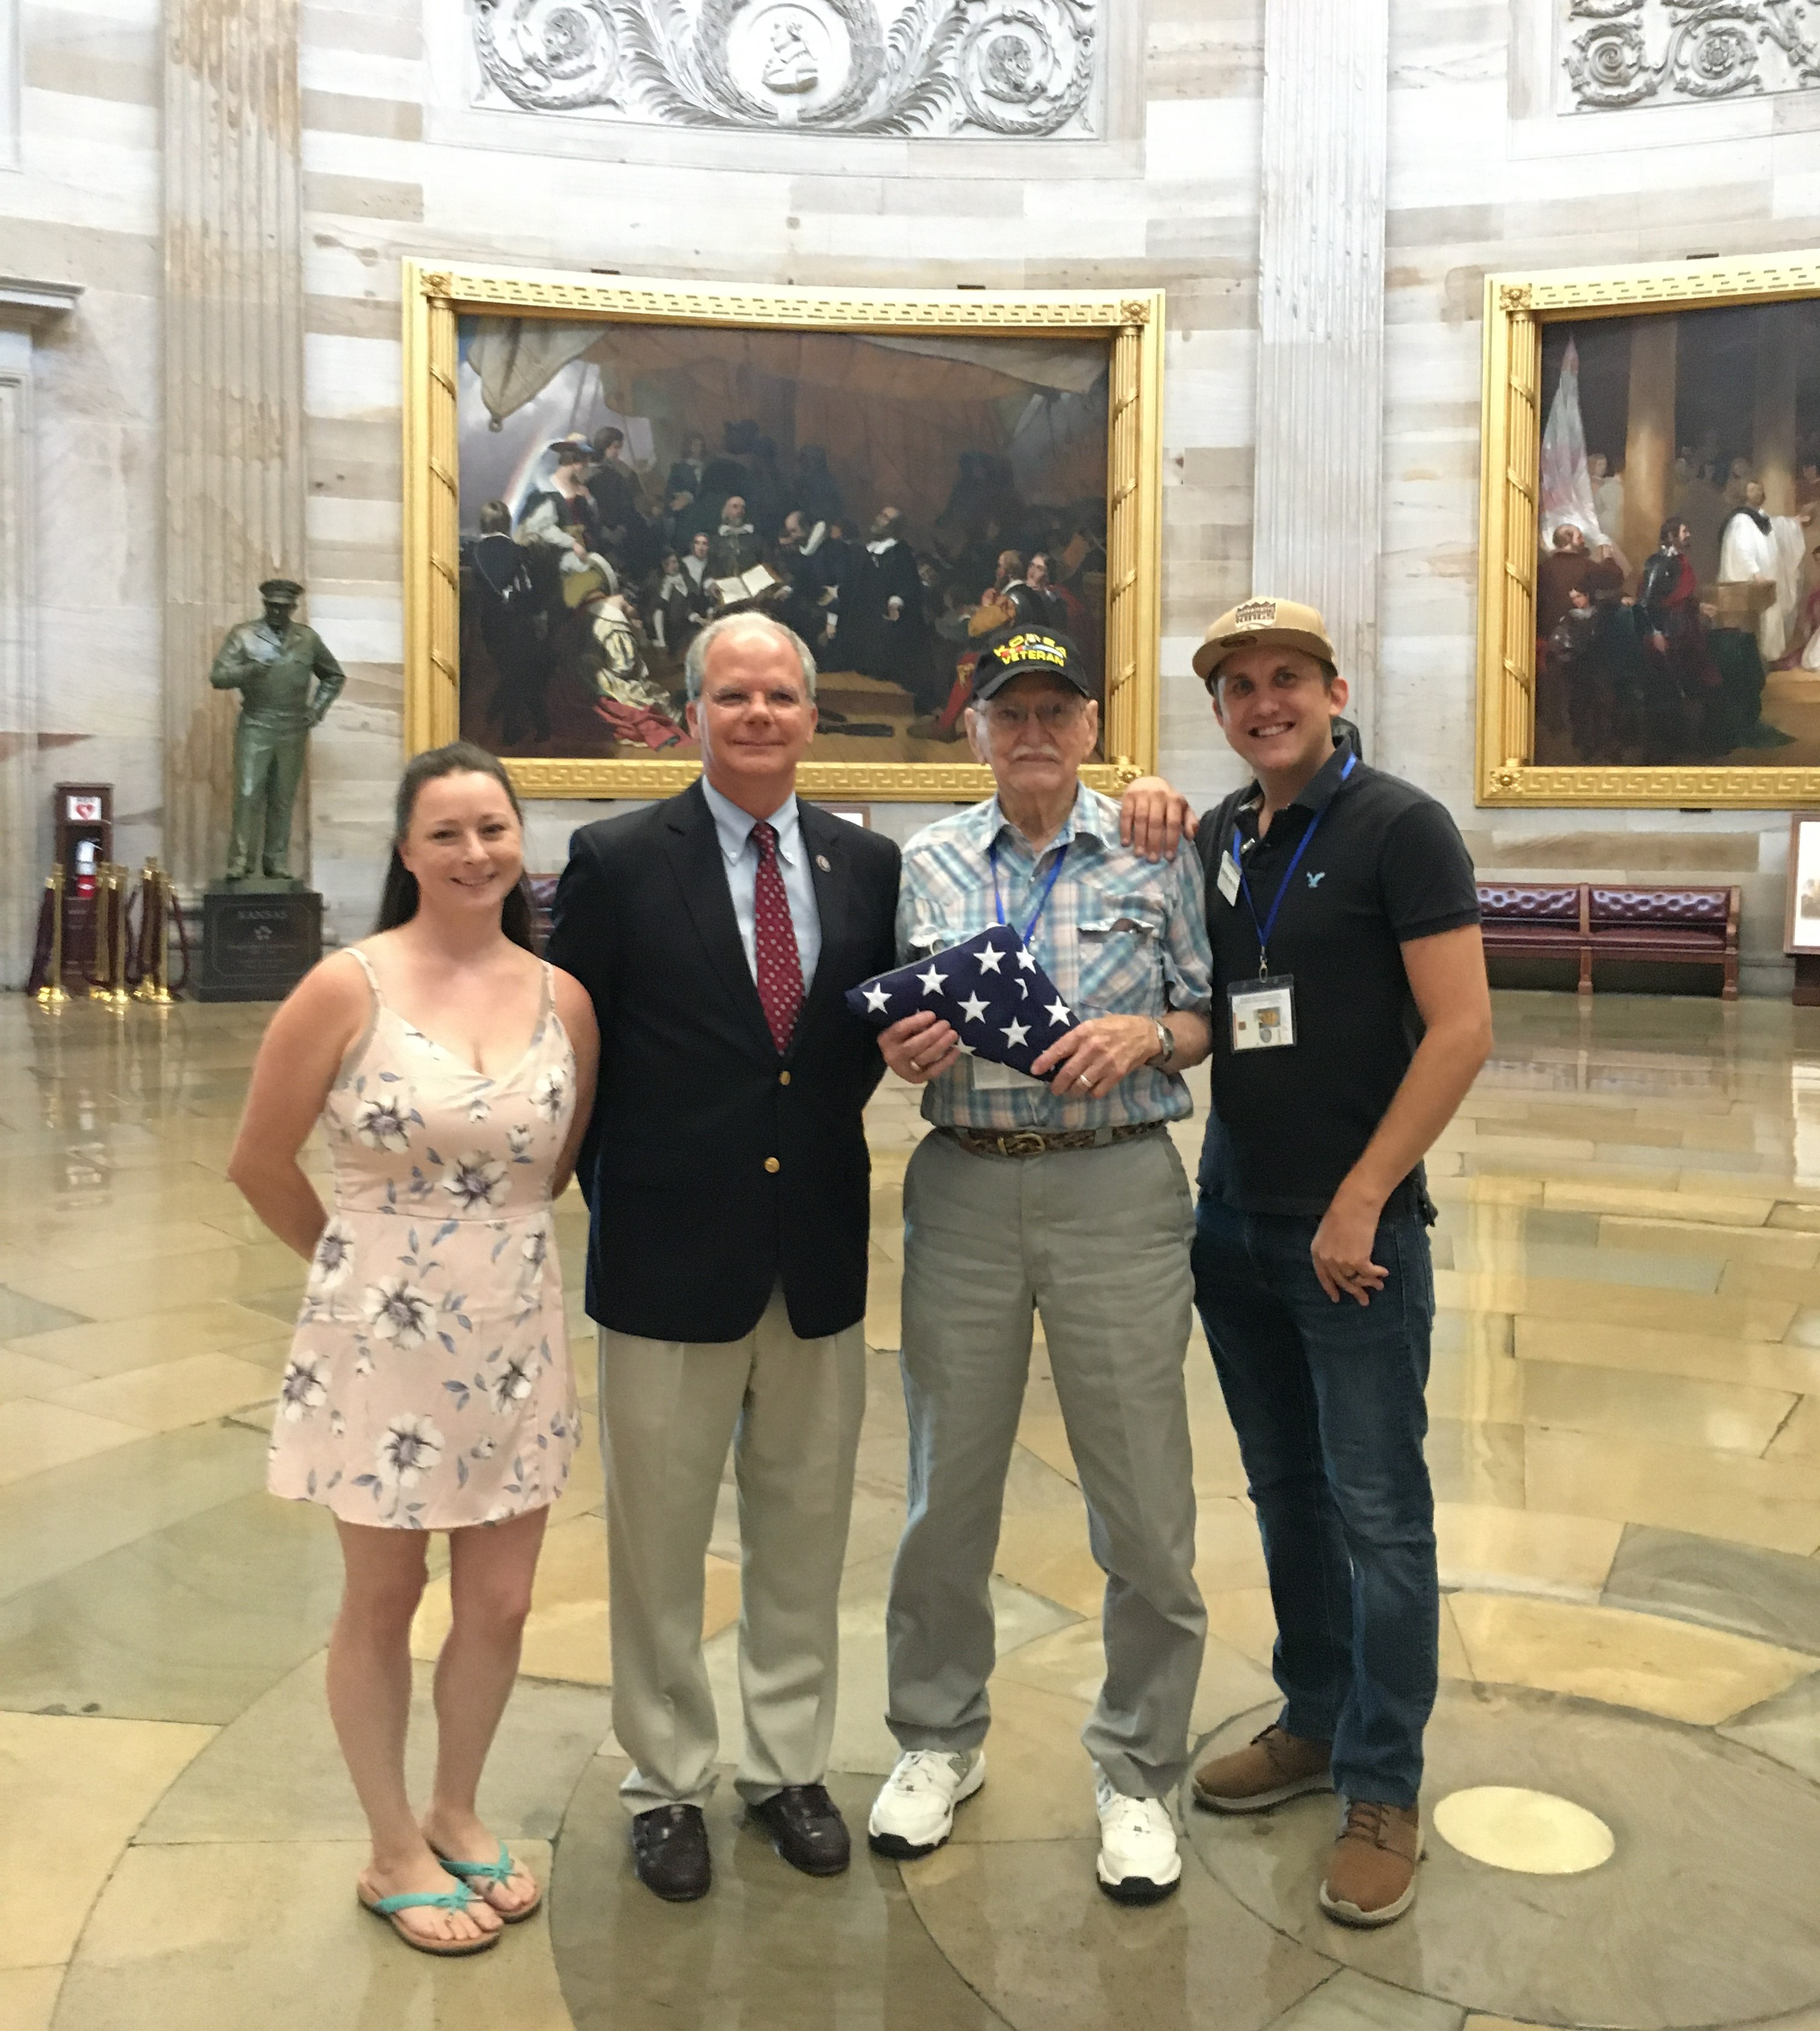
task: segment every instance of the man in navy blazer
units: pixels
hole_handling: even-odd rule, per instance
[[[745,1719],[737,1787],[786,1861],[813,1875],[848,1866],[848,1835],[823,1785],[834,1712],[837,1603],[863,1403],[870,1164],[861,1115],[883,1071],[876,1035],[845,1007],[845,990],[893,965],[899,852],[893,841],[797,801],[794,778],[816,727],[814,658],[797,635],[766,617],[744,612],[711,624],[688,651],[688,723],[703,748],[703,777],[675,799],[578,830],[557,895],[548,956],[588,987],[602,1030],[599,1089],[578,1173],[591,1209],[587,1308],[599,1329],[600,1403],[607,1478],[614,1731],[634,1767],[622,1786],[638,1874],[656,1894],[678,1902],[705,1895],[711,1879],[703,1806],[714,1786],[716,1718],[701,1645],[705,1557],[729,1444],[738,1486],[742,1543],[740,1674]]]

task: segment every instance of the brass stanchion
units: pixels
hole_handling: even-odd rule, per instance
[[[48,971],[35,992],[39,1005],[48,1007],[65,1003],[69,998],[62,983],[65,937],[65,871],[60,865],[46,878],[50,919]]]
[[[134,1000],[163,1007],[173,1001],[169,983],[169,941],[172,885],[154,856],[147,856],[141,875],[141,922],[139,948],[139,982],[132,992]]]
[[[95,957],[97,971],[89,975],[89,998],[114,1007],[124,1006],[129,997],[124,983],[125,970],[125,904],[122,878],[125,870],[114,863],[101,863],[97,866],[95,878]]]

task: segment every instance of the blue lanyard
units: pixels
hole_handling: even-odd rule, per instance
[[[1038,922],[1054,889],[1069,849],[1065,844],[1057,854],[1049,877],[1035,909],[1020,933],[1023,943],[1028,947]],[[1008,923],[999,880],[996,841],[987,850],[993,876],[997,924],[1003,927]]]
[[[1240,828],[1235,821],[1231,849],[1240,886],[1257,932],[1259,943],[1259,978],[1268,976],[1267,950],[1268,941],[1294,875],[1328,808],[1325,804],[1308,824],[1282,878],[1267,916],[1260,922],[1241,857]],[[1349,777],[1356,764],[1356,755],[1348,754],[1340,775],[1342,784]]]

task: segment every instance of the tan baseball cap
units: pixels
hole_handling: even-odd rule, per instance
[[[1210,684],[1221,664],[1229,654],[1251,647],[1275,645],[1295,649],[1333,665],[1337,660],[1322,615],[1311,606],[1275,598],[1253,597],[1220,617],[1208,629],[1192,661],[1195,674]]]

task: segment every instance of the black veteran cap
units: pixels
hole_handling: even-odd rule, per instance
[[[1038,628],[1013,627],[992,638],[975,665],[972,694],[974,703],[985,703],[1013,678],[1033,673],[1060,678],[1087,696],[1092,696],[1092,686],[1083,666],[1078,647],[1066,633]]]

